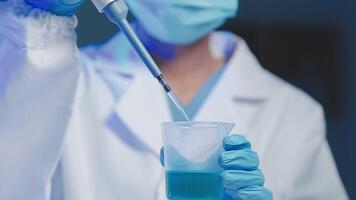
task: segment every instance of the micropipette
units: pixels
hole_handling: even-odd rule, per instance
[[[128,12],[128,8],[124,0],[92,0],[92,1],[100,13],[105,13],[109,20],[119,26],[121,30],[134,48],[144,63],[147,68],[150,72],[159,82],[170,99],[174,104],[180,112],[187,121],[191,121],[188,116],[177,100],[170,87],[164,78],[159,68],[142,43],[131,27],[127,19]]]

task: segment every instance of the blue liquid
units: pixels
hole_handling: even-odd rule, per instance
[[[223,188],[221,184],[221,178],[220,173],[208,171],[173,170],[166,172],[166,194],[168,199],[173,200],[221,200],[223,196]]]

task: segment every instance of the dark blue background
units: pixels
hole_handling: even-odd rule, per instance
[[[328,138],[341,175],[351,199],[356,199],[356,152],[355,148],[356,138],[356,83],[356,1],[351,0],[241,0],[238,16],[227,23],[223,28],[231,30],[245,38],[259,59],[263,66],[306,91],[316,99],[323,104],[326,112],[328,125]],[[80,24],[78,28],[79,38],[78,42],[80,46],[104,42],[117,31],[116,27],[107,21],[105,17],[98,14],[92,5],[88,3],[80,11],[78,15]]]

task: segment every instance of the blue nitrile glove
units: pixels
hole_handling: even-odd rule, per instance
[[[226,170],[222,174],[222,183],[225,189],[224,200],[269,200],[273,199],[272,193],[268,189],[264,187],[264,177],[262,171],[258,168],[259,164],[259,160],[256,152],[252,151],[250,142],[248,142],[246,138],[240,135],[232,135],[224,138],[223,145],[226,151],[222,153],[219,159],[219,165]]]
[[[86,1],[84,0],[25,0],[26,3],[36,8],[37,8],[48,11],[54,14],[58,15],[67,16],[71,16],[75,14],[83,3]]]
[[[222,183],[224,188],[225,188],[223,200],[272,200],[273,198],[271,191],[264,187],[264,178],[263,174],[260,169],[258,169],[259,164],[259,160],[256,152],[252,151],[250,142],[248,142],[246,138],[240,135],[232,135],[224,138],[223,145],[225,150],[219,158],[219,165],[225,169],[222,174]],[[162,147],[160,157],[161,164],[164,165],[164,152]]]

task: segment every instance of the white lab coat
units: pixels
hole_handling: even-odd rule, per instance
[[[136,200],[165,199],[164,186],[164,173],[159,161],[159,150],[162,145],[160,123],[171,120],[165,95],[156,82],[145,69],[121,36],[117,36],[103,46],[86,48],[80,53],[76,46],[74,28],[77,21],[73,18],[56,17],[41,11],[23,9],[23,5],[17,1],[0,4],[0,36],[4,38],[0,51],[0,200],[60,200]],[[259,155],[262,169],[266,178],[266,187],[272,190],[275,199],[326,199],[339,200],[348,199],[337,172],[329,147],[325,138],[325,128],[323,112],[321,106],[301,91],[263,69],[252,54],[242,39],[234,37],[236,48],[223,75],[194,119],[230,122],[236,123],[235,133],[241,133],[246,135]],[[215,33],[216,48],[228,37],[223,33]],[[26,11],[19,12],[14,5]]]

